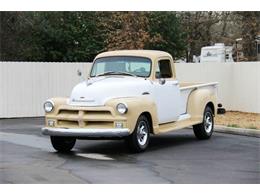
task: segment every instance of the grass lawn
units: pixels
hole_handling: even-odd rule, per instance
[[[249,113],[233,111],[228,111],[223,115],[217,115],[217,117],[215,117],[215,124],[220,125],[229,126],[227,127],[243,128],[252,129],[256,129],[260,130],[260,114],[253,113]]]

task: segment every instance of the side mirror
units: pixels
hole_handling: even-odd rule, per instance
[[[159,78],[159,84],[164,85],[166,82],[167,81],[163,78]]]
[[[85,79],[83,76],[82,72],[79,68],[77,71],[77,74],[81,79],[83,82]]]
[[[77,74],[80,78],[82,75],[82,73],[80,69],[77,70]]]

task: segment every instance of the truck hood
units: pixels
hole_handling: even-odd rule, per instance
[[[141,95],[145,92],[149,92],[149,90],[151,83],[150,81],[143,78],[138,78],[126,76],[108,76],[102,77],[92,78],[86,81],[81,82],[74,87],[70,96],[69,103],[70,105],[79,106],[101,106],[105,105],[106,101],[107,101],[113,98],[132,97]]]

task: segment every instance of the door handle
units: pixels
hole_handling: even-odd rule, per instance
[[[180,83],[177,81],[175,82],[173,82],[172,85],[178,85]]]
[[[147,92],[143,92],[142,95],[149,95],[151,93]]]

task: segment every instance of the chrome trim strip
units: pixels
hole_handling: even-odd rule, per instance
[[[120,128],[102,129],[97,129],[71,128],[53,128],[45,127],[43,128],[42,129],[42,133],[43,135],[58,136],[78,137],[97,137],[95,138],[102,137],[124,137],[129,135],[130,133],[129,129],[127,128]]]

